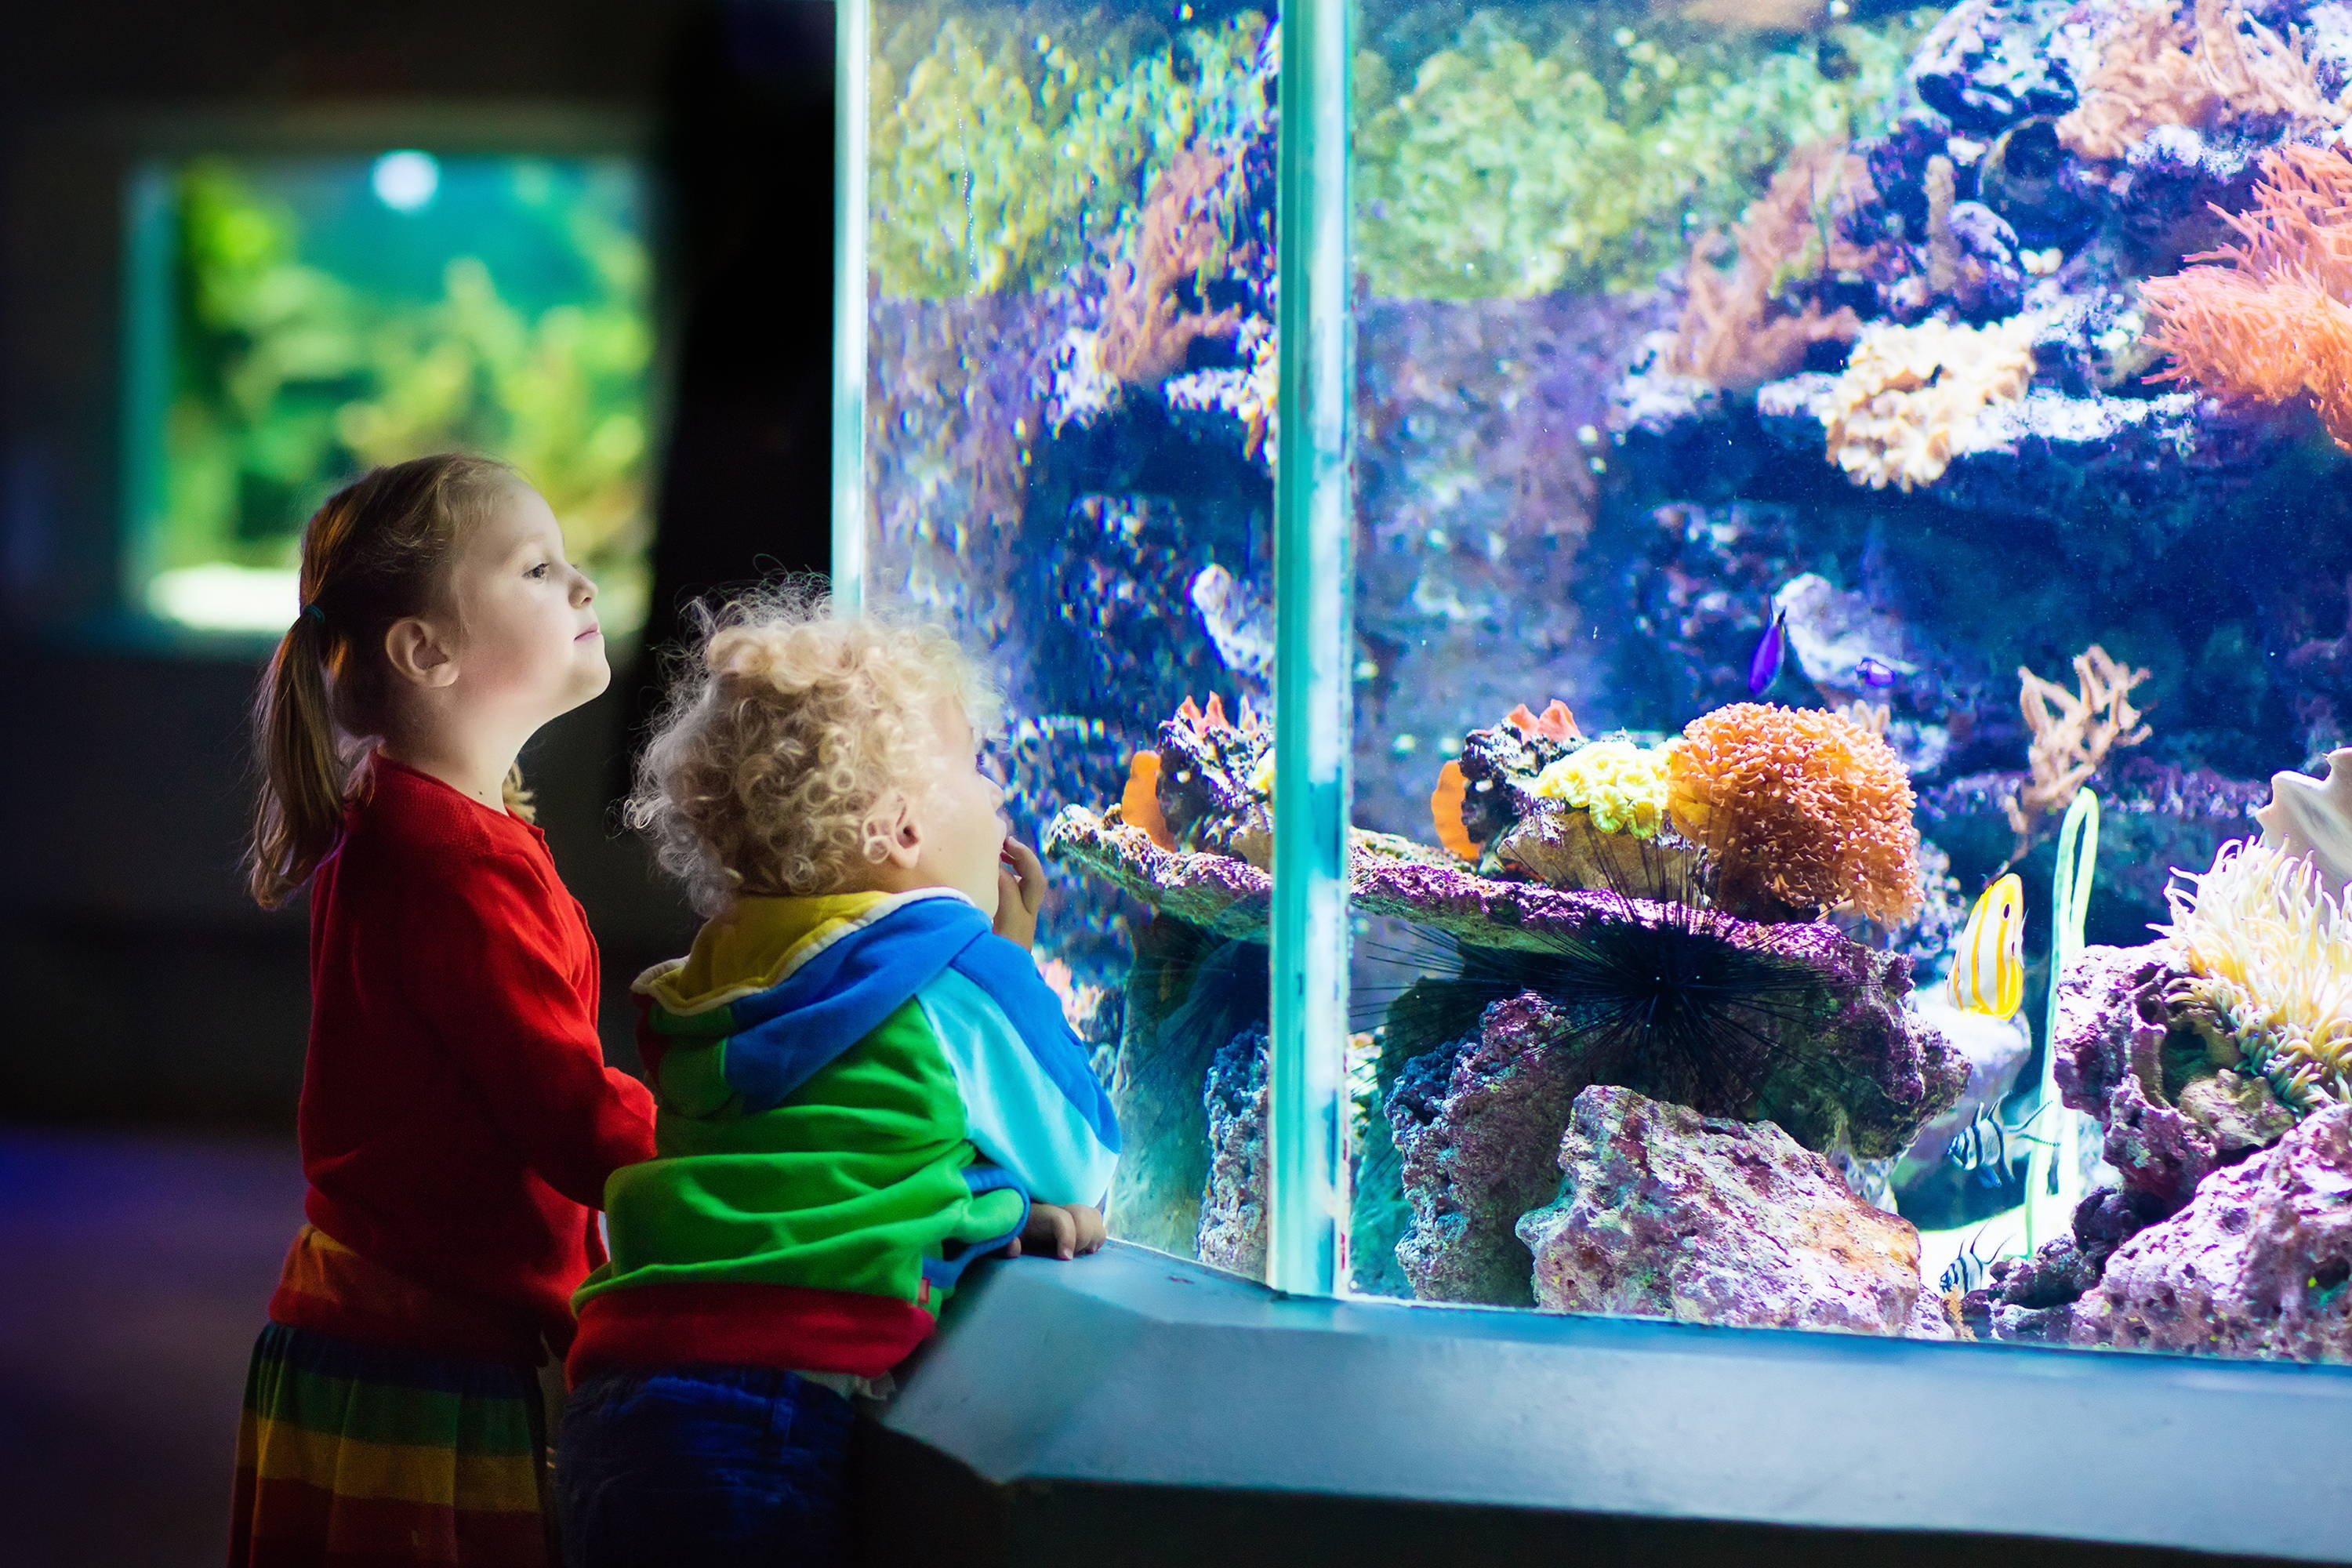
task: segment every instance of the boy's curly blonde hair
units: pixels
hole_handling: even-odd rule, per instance
[[[931,715],[942,697],[959,703],[977,736],[988,731],[998,710],[994,690],[941,628],[885,614],[837,618],[821,584],[793,582],[715,607],[696,606],[703,636],[677,664],[625,811],[626,821],[651,839],[662,866],[683,879],[698,912],[715,915],[737,894],[803,895],[833,890],[854,867],[882,860],[892,823],[904,802],[922,799],[940,776],[942,742]]]

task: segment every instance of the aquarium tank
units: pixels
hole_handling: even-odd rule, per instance
[[[545,495],[565,529],[569,552],[601,585],[604,625],[624,637],[643,624],[646,589],[652,311],[646,180],[638,163],[620,157],[446,156],[404,148],[372,156],[278,154],[195,157],[150,163],[133,171],[128,196],[125,465],[129,599],[154,621],[199,633],[277,635],[294,617],[299,532],[310,513],[333,489],[376,465],[457,447],[509,460]]]
[[[843,7],[855,173],[843,248],[866,307],[850,326],[845,584],[946,621],[1004,685],[1002,750],[1017,831],[1040,838],[1056,879],[1038,957],[1113,1093],[1128,1144],[1109,1209],[1115,1236],[1265,1279],[1270,1228],[1328,1224],[1334,1290],[1426,1303],[2092,1349],[2352,1361],[2352,5],[2301,0],[1359,0],[1334,28],[1236,5],[877,0]],[[1294,746],[1308,709],[1339,713],[1349,740],[1328,822]],[[1282,1131],[1322,1122],[1342,1159],[1328,1194],[1298,1185]],[[1313,949],[1283,915],[1328,884],[1346,919]],[[1302,616],[1338,609],[1340,653],[1307,670]],[[1317,1033],[1315,963],[1338,966],[1345,1027]],[[1335,443],[1304,434],[1310,386],[1345,405]]]

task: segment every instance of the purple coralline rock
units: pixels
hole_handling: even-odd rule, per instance
[[[1788,963],[1790,983],[1743,1022],[1776,1044],[1761,1077],[1752,1084],[1701,1086],[1699,1109],[1713,1114],[1778,1121],[1809,1148],[1844,1146],[1865,1159],[1899,1154],[1925,1122],[1957,1101],[1969,1079],[1969,1063],[1940,1033],[1919,1023],[1904,1006],[1911,985],[1909,959],[1856,943],[1825,922],[1764,924],[1604,893],[1573,892],[1496,880],[1443,867],[1376,862],[1358,868],[1350,901],[1366,913],[1392,915],[1444,931],[1465,942],[1542,954],[1571,950],[1606,922],[1670,926]],[[1645,1088],[1639,1052],[1632,1061],[1589,1060],[1586,1081],[1621,1081]]]
[[[1243,1032],[1219,1049],[1209,1068],[1202,1099],[1207,1126],[1208,1175],[1202,1199],[1197,1256],[1205,1263],[1255,1279],[1264,1278],[1266,1245],[1264,1205],[1266,1174],[1267,1034],[1262,1027]]]
[[[1490,1005],[1477,1035],[1410,1064],[1391,1092],[1388,1113],[1414,1223],[1397,1246],[1397,1259],[1418,1299],[1525,1306],[1529,1300],[1530,1258],[1513,1230],[1522,1215],[1550,1197],[1559,1186],[1554,1154],[1573,1099],[1591,1080],[1559,1013],[1531,993]]]
[[[2137,1232],[2115,1251],[2100,1280],[2072,1310],[2073,1339],[2080,1343],[2232,1356],[2352,1362],[2352,1108],[2335,1107],[2308,1118],[2273,1146],[2210,1177],[2178,1215]]]
[[[1717,939],[1788,961],[1787,983],[1738,1021],[1773,1043],[1754,1076],[1695,1081],[1675,1076],[1636,1030],[1579,1027],[1575,1013],[1533,990],[1488,1005],[1475,1033],[1413,1059],[1393,1085],[1385,1107],[1415,1221],[1397,1254],[1418,1295],[1433,1300],[1524,1302],[1528,1261],[1510,1226],[1549,1190],[1551,1155],[1575,1094],[1596,1083],[1689,1099],[1698,1113],[1775,1122],[1799,1145],[1876,1161],[1902,1152],[1924,1123],[1957,1100],[1969,1077],[1969,1060],[1906,1010],[1909,960],[1856,944],[1826,924],[1762,925],[1706,915],[1700,925]],[[1690,922],[1691,913],[1641,900],[1504,883],[1440,868],[1391,865],[1359,870],[1354,901],[1368,912],[1396,914],[1540,955],[1589,939],[1601,922]]]
[[[1919,98],[1961,132],[1975,134],[1997,132],[2026,116],[2063,114],[2076,105],[2077,93],[2063,59],[2052,54],[2047,35],[2053,21],[2069,9],[2048,0],[1966,0],[1946,14],[1915,54],[1909,75]]]
[[[1918,1236],[1909,1224],[1855,1197],[1823,1158],[1801,1147],[1776,1125],[1715,1119],[1620,1088],[1595,1086],[1578,1094],[1557,1155],[1561,1176],[1558,1201],[1523,1215],[1516,1230],[1534,1259],[1533,1293],[1543,1310],[1649,1315],[1716,1324],[1826,1329],[1896,1336],[1921,1326]]]
[[[2186,1030],[2174,1034],[2165,992],[2183,973],[2168,945],[2157,943],[2133,949],[2089,946],[2060,982],[2054,1071],[2064,1104],[2096,1117],[2105,1129],[2104,1153],[2126,1190],[2145,1195],[2166,1212],[2179,1208],[2210,1175],[2284,1136],[2294,1120],[2261,1077],[2212,1065],[2200,1043]]]

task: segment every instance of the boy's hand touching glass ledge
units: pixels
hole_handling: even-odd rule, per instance
[[[1032,946],[1047,889],[1046,877],[1040,858],[1031,847],[1007,837],[1000,852],[999,899],[992,927],[996,933],[1026,947]]]
[[[1106,1225],[1099,1209],[1086,1205],[1057,1205],[1033,1202],[1023,1233],[1004,1247],[1005,1257],[1020,1257],[1025,1249],[1066,1260],[1100,1250],[1108,1237]]]

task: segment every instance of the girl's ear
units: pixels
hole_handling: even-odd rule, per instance
[[[908,870],[915,868],[923,851],[923,831],[909,803],[901,800],[897,816],[885,844],[885,863]]]
[[[436,628],[420,617],[409,616],[396,622],[386,631],[384,647],[387,662],[396,678],[422,688],[446,688],[457,678],[457,665],[453,654]]]

